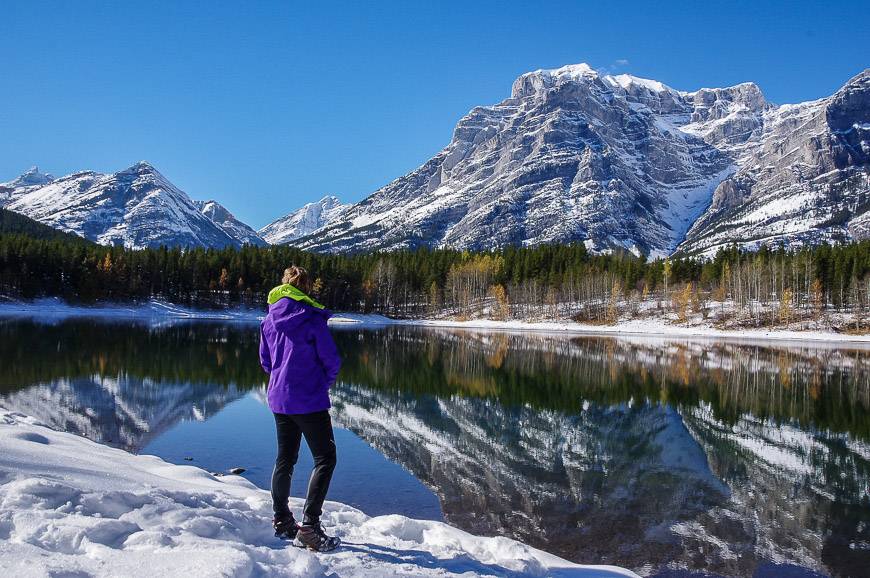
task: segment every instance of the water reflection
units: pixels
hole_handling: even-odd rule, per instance
[[[787,563],[833,575],[862,575],[870,564],[870,354],[856,349],[599,338],[442,331],[389,327],[373,331],[346,329],[335,332],[345,363],[334,395],[336,424],[351,430],[435,490],[447,521],[475,533],[511,536],[577,561],[620,564],[650,575],[672,569],[702,570],[736,576],[778,571]],[[0,404],[34,414],[53,425],[136,450],[175,421],[208,417],[247,391],[261,389],[264,380],[256,363],[257,330],[249,325],[188,323],[159,327],[97,323],[80,320],[49,327],[22,321],[0,323]]]

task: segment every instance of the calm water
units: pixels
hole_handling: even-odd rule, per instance
[[[330,496],[374,515],[389,513],[444,520],[475,534],[510,536],[578,562],[620,564],[645,575],[802,576],[870,576],[870,351],[798,346],[579,337],[449,331],[388,327],[379,329],[344,328],[333,333],[346,361],[333,395],[339,462]],[[156,325],[79,319],[50,324],[0,319],[0,405],[33,415],[54,427],[127,449],[220,472],[239,465],[252,482],[267,488],[274,452],[274,423],[264,403],[264,376],[257,364],[257,326],[252,324],[183,322]],[[293,495],[303,494],[311,458],[303,449]]]

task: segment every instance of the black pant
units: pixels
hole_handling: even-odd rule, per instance
[[[284,517],[290,514],[288,503],[293,472],[298,456],[302,434],[314,458],[314,466],[309,482],[306,500],[303,511],[303,523],[310,524],[318,522],[322,512],[322,508],[336,463],[336,449],[329,411],[323,411],[307,414],[274,414],[277,432],[278,453],[272,477],[271,490],[274,512],[276,517]]]

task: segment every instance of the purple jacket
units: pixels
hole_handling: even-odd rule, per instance
[[[273,289],[269,296],[269,312],[261,323],[260,358],[261,366],[270,375],[267,397],[269,408],[273,413],[290,414],[311,413],[330,409],[329,389],[335,381],[340,368],[341,362],[337,349],[327,326],[327,320],[332,314],[318,303],[294,287],[284,285]]]

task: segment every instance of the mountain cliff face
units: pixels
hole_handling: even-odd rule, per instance
[[[241,246],[242,241],[232,236],[203,213],[195,203],[147,162],[140,162],[122,171],[112,174],[84,171],[55,179],[32,170],[2,187],[6,197],[0,197],[0,205],[58,229],[74,233],[102,244],[118,244],[133,248],[161,246],[210,247]]]
[[[709,208],[692,227],[680,247],[684,252],[710,254],[720,247],[735,242],[750,249],[763,245],[795,245],[868,238],[868,210],[870,206],[870,68],[852,79],[832,97],[796,105],[785,105],[764,111],[759,132],[747,140],[746,155],[741,159],[739,170],[716,189]]]
[[[267,241],[272,244],[286,244],[300,237],[306,236],[318,229],[329,224],[336,219],[347,206],[343,204],[334,196],[326,196],[316,202],[308,203],[299,209],[274,221],[260,230],[259,234]]]
[[[594,250],[624,248],[639,253],[668,253],[704,208],[714,187],[733,170],[730,157],[698,136],[675,128],[689,123],[695,108],[687,96],[655,82],[628,76],[602,76],[584,64],[524,74],[514,82],[510,98],[494,106],[475,108],[457,124],[452,142],[429,162],[344,211],[336,221],[293,244],[317,250],[342,251],[434,245],[480,249],[511,244],[584,241]]]
[[[248,225],[240,221],[221,204],[213,200],[207,201],[194,201],[194,203],[200,210],[203,214],[220,227],[223,231],[242,244],[247,244],[259,246],[266,246],[270,244],[261,237]]]
[[[347,207],[319,229],[290,240],[291,244],[318,251],[345,252],[426,246],[486,249],[505,245],[581,241],[594,251],[621,249],[657,256],[679,251],[709,254],[731,242],[753,247],[762,242],[803,243],[859,237],[868,229],[863,217],[868,189],[867,140],[870,110],[866,96],[868,72],[862,73],[829,99],[796,105],[772,106],[754,83],[683,93],[656,81],[626,75],[605,76],[583,64],[526,73],[515,81],[509,98],[494,106],[476,107],[459,122],[449,145],[421,167],[383,187],[359,203]]]

